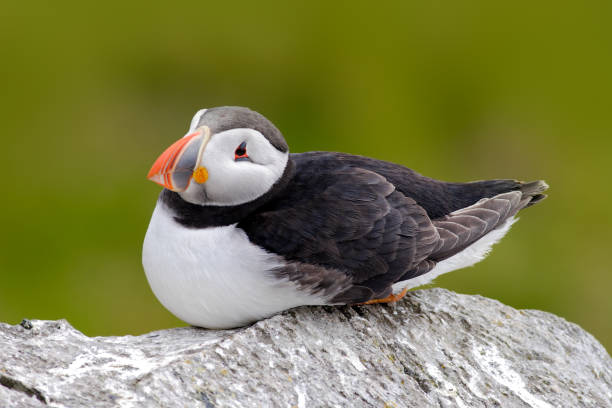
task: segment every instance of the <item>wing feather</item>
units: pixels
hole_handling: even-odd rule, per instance
[[[336,300],[351,298],[353,303],[367,300],[354,296],[379,296],[391,290],[391,285],[404,274],[424,260],[435,248],[439,235],[424,209],[412,199],[395,190],[394,186],[382,176],[372,171],[355,167],[345,167],[324,171],[307,171],[303,174],[298,174],[283,198],[239,223],[252,241],[272,252],[282,255],[287,261],[302,265],[316,265],[325,270],[344,273],[350,283]],[[303,276],[304,280],[312,287],[312,276]],[[317,269],[318,279],[323,279],[322,269]],[[303,273],[308,274],[309,269],[305,268]],[[293,279],[299,275],[292,272]],[[354,288],[359,285],[367,289]]]
[[[440,238],[435,249],[429,258],[437,262],[447,258],[459,252],[479,239],[503,223],[508,218],[526,205],[528,201],[522,199],[521,191],[513,191],[479,201],[475,204],[466,208],[458,210],[448,215],[432,221],[440,234]]]

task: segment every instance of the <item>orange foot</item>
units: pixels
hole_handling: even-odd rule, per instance
[[[408,290],[408,288],[404,288],[403,291],[398,294],[392,294],[385,298],[379,299],[373,299],[366,302],[360,303],[358,304],[361,305],[371,304],[382,303],[387,303],[396,302],[405,296]]]

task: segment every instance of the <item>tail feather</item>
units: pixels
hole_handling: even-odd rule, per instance
[[[525,198],[529,197],[529,200],[524,207],[527,207],[533,205],[547,197],[547,194],[541,194],[549,188],[548,184],[542,180],[531,182],[525,183],[520,181],[520,190]]]
[[[510,227],[517,220],[513,217],[522,209],[537,203],[547,197],[543,192],[549,187],[544,181],[522,182],[511,180],[490,180],[468,184],[471,190],[479,193],[482,198],[474,204],[454,211],[449,214],[432,220],[439,235],[438,243],[430,256],[400,278],[393,289],[399,291],[407,287],[414,287],[428,283],[437,276],[459,268],[470,266],[484,258],[493,244],[503,237]],[[462,251],[467,248],[465,256]]]
[[[522,195],[534,196],[545,191],[549,188],[548,184],[543,180],[537,180],[539,181],[527,182],[520,182],[520,191],[524,194]]]
[[[437,246],[429,258],[436,261],[441,261],[461,251],[493,230],[505,224],[506,220],[514,216],[518,211],[539,201],[546,197],[540,193],[549,187],[542,181],[528,183],[521,183],[519,189],[500,194],[490,198],[484,198],[469,207],[457,210],[443,217],[433,220],[433,224],[437,228],[440,238]]]

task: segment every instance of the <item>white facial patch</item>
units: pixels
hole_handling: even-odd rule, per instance
[[[289,157],[288,152],[282,152],[277,149],[258,131],[248,128],[238,128],[221,132],[212,136],[202,155],[201,161],[198,165],[206,168],[208,175],[207,182],[200,184],[196,183],[192,180],[186,191],[180,194],[186,201],[196,204],[227,206],[242,204],[256,199],[265,194],[281,177],[285,169]],[[248,160],[235,160],[236,150],[244,142]]]

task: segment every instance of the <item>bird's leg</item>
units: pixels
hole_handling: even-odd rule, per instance
[[[373,299],[366,302],[361,303],[358,305],[363,305],[381,303],[387,303],[396,302],[401,299],[405,296],[408,290],[408,288],[404,288],[399,294],[390,294],[388,297],[380,299]]]

